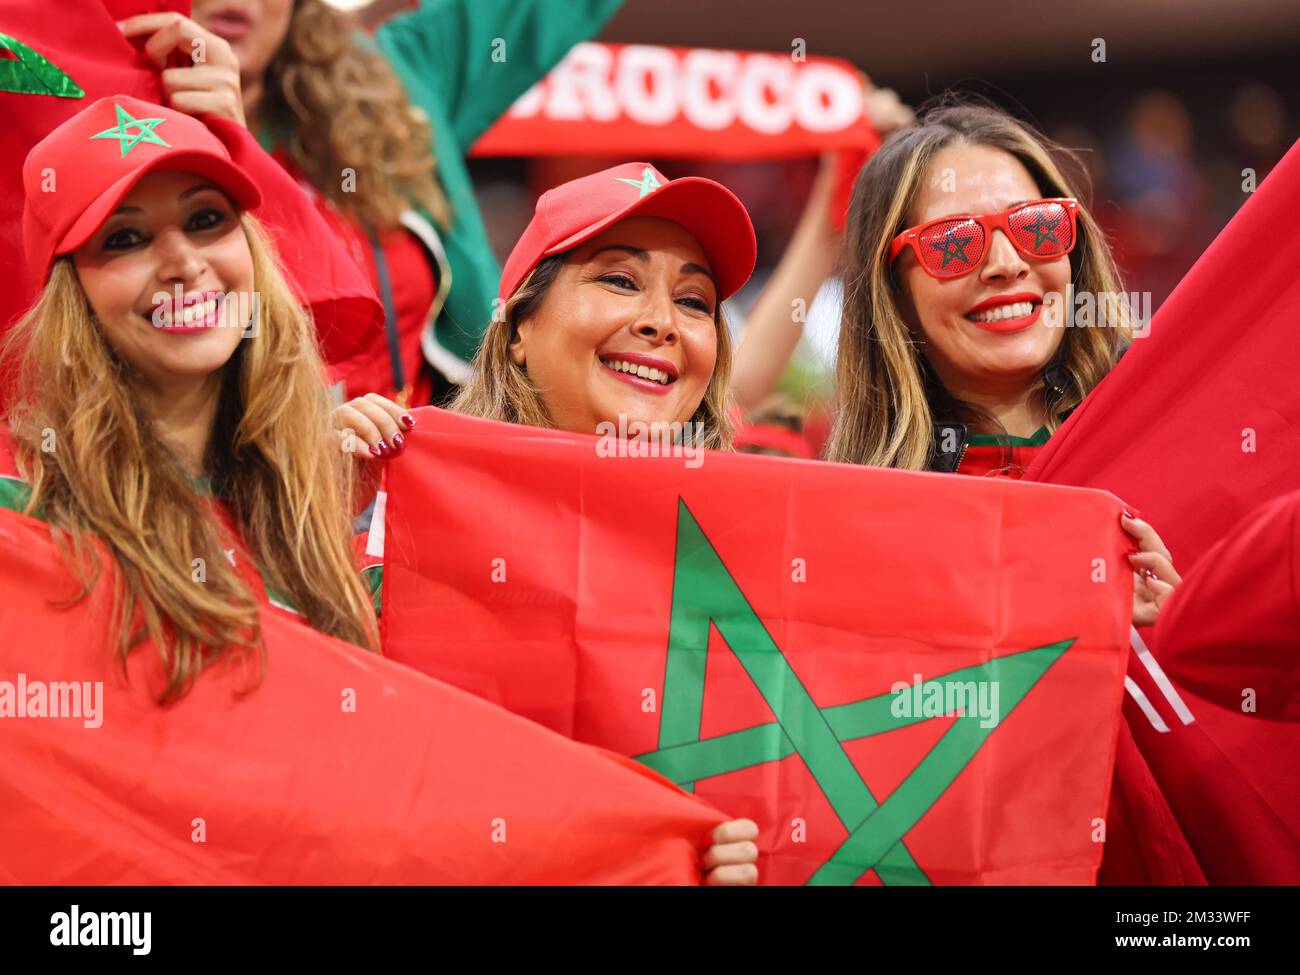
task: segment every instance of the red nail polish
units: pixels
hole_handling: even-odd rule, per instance
[[[397,433],[392,436],[392,444],[396,453],[405,449],[405,439],[401,433]]]
[[[377,445],[381,456],[388,456],[392,451],[392,449],[386,441],[381,439]]]
[[[376,445],[372,445],[368,448],[371,454],[376,457],[381,457],[382,455],[380,451]]]
[[[1127,518],[1131,520],[1135,518],[1135,515],[1127,508],[1123,510],[1122,515]]]
[[[410,413],[402,415],[401,419],[402,423],[409,429],[413,428],[416,422],[414,417]]]

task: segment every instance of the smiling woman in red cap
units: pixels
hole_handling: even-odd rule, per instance
[[[696,447],[729,449],[732,433],[726,403],[731,346],[720,303],[746,283],[755,263],[755,237],[747,212],[732,192],[712,180],[690,177],[669,181],[647,163],[628,163],[563,184],[540,197],[533,219],[506,262],[499,291],[499,312],[486,332],[475,373],[451,408],[485,418],[591,434],[643,425],[690,423]]]
[[[476,369],[451,408],[488,419],[587,433],[687,424],[695,447],[729,449],[732,433],[726,402],[731,346],[720,303],[743,286],[753,269],[756,253],[754,230],[742,203],[727,189],[714,181],[691,177],[670,181],[646,163],[628,163],[568,182],[541,196],[534,217],[506,262],[499,289],[499,311],[488,328],[475,362]],[[709,884],[756,884],[757,826],[752,820],[732,820],[716,828],[705,862]]]
[[[12,386],[6,438],[0,438],[1,502],[42,519],[75,540],[98,535],[118,563],[123,657],[146,635],[159,647],[167,681],[162,698],[175,699],[229,646],[257,646],[258,605],[265,599],[329,634],[375,650],[374,611],[356,571],[350,536],[351,463],[330,426],[322,365],[312,324],[296,303],[256,222],[244,212],[259,204],[259,191],[204,124],[182,113],[126,96],[100,99],[57,128],[31,151],[24,166],[24,240],[38,300],[8,337],[5,357]],[[94,575],[82,574],[87,592]]]

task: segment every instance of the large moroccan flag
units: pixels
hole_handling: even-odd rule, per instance
[[[1300,484],[1300,350],[1295,323],[1300,320],[1300,247],[1293,234],[1294,215],[1300,208],[1300,148],[1297,144],[1274,168],[1175,289],[1119,364],[1050,440],[1026,474],[1028,480],[1103,488],[1135,505],[1164,538],[1183,577],[1218,571],[1200,563],[1216,544],[1230,545],[1248,529],[1248,516]],[[1242,683],[1234,640],[1220,639],[1221,659],[1207,657],[1204,626],[1181,626],[1136,637],[1116,773],[1116,804],[1103,878],[1120,882],[1300,882],[1300,808],[1296,788],[1300,722],[1244,707],[1248,689],[1261,700],[1284,698],[1300,640],[1264,642],[1248,656],[1272,655],[1274,665],[1260,664],[1266,682]],[[1181,618],[1215,618],[1247,637],[1259,623],[1248,601],[1233,599],[1179,612]],[[1286,583],[1286,565],[1279,563],[1253,584],[1264,591]],[[1197,659],[1203,670],[1194,675],[1182,670],[1188,659]]]
[[[1260,507],[1210,550],[1184,578],[1183,586],[1163,611],[1155,629],[1154,647],[1192,722],[1186,725],[1172,716],[1164,733],[1136,714],[1129,714],[1132,733],[1167,800],[1205,878],[1211,882],[1300,884],[1300,669],[1295,666],[1300,649],[1300,492],[1291,492]]]
[[[1117,499],[1102,492],[738,455],[617,456],[621,443],[482,421],[424,409],[405,455],[388,469],[382,548],[385,654],[568,735],[634,757],[732,814],[760,822],[761,878],[768,883],[1092,883],[1097,868],[1123,682],[1132,587]]]
[[[152,701],[161,675],[152,646],[133,653],[125,677],[109,646],[106,585],[70,610],[53,605],[73,590],[43,524],[5,510],[0,513],[0,882],[30,884],[696,883],[708,832],[725,817],[635,763],[574,742],[392,662],[320,635],[271,608],[263,613],[267,668],[217,665],[179,703],[163,709]]]

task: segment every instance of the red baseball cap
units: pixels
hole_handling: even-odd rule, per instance
[[[752,223],[742,203],[729,189],[714,181],[696,176],[669,180],[648,163],[637,162],[624,164],[567,182],[543,194],[536,204],[534,216],[505,263],[498,296],[507,300],[542,259],[571,249],[627,217],[659,217],[673,221],[688,230],[704,248],[722,300],[732,295],[750,278],[756,259],[756,242]]]
[[[25,197],[23,220],[24,244],[33,287],[41,291],[55,257],[76,250],[92,237],[144,174],[157,170],[181,170],[205,177],[227,193],[243,212],[255,208],[262,200],[256,184],[233,162],[225,146],[198,118],[130,96],[112,96],[98,100],[57,127],[31,149],[22,168]]]

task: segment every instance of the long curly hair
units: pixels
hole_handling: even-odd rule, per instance
[[[162,701],[179,699],[202,671],[230,649],[241,655],[260,645],[257,599],[223,556],[220,527],[210,505],[154,433],[132,390],[131,369],[104,337],[69,257],[58,258],[40,298],[5,340],[3,359],[8,386],[9,424],[20,473],[31,489],[24,511],[49,523],[82,586],[73,603],[87,596],[105,572],[92,537],[102,540],[114,562],[114,617],[122,665],[132,649],[149,638],[160,651],[167,682]],[[378,648],[373,608],[356,567],[350,520],[362,492],[329,426],[325,375],[311,320],[297,304],[257,223],[247,214],[240,219],[252,254],[258,314],[255,336],[243,339],[224,371],[216,420],[206,459],[219,498],[227,505],[267,584],[285,595],[315,629],[374,651]],[[205,560],[205,584],[195,585],[193,559]],[[49,431],[54,433],[54,450],[43,449]]]
[[[410,102],[396,74],[383,56],[358,44],[344,16],[319,0],[297,0],[285,38],[268,67],[265,82],[266,114],[276,131],[287,133],[287,152],[311,183],[341,210],[376,228],[398,227],[403,211],[415,204],[445,229],[451,224],[451,210],[437,179],[428,117]]]
[[[538,309],[563,264],[564,254],[544,258],[523,281],[489,325],[473,364],[473,375],[461,388],[449,409],[455,412],[487,419],[553,429],[555,425],[546,409],[539,391],[528,375],[526,367],[516,363],[510,353],[510,346],[517,334],[519,323]],[[735,430],[730,418],[728,395],[732,353],[728,328],[720,304],[715,316],[717,351],[715,368],[702,400],[691,418],[694,428],[704,433],[695,446],[717,450],[731,450]]]
[[[1074,154],[1003,111],[985,104],[940,104],[912,125],[891,135],[860,171],[851,198],[844,248],[844,295],[837,367],[837,415],[827,451],[831,461],[925,470],[932,456],[935,421],[989,422],[981,411],[952,397],[935,375],[901,311],[903,285],[889,254],[891,241],[904,228],[904,222],[932,160],[942,149],[959,144],[995,147],[1009,153],[1026,167],[1044,196],[1079,198],[1079,240],[1069,259],[1075,291],[1114,295],[1120,290],[1120,276],[1108,245],[1086,202],[1091,188],[1085,168]],[[1043,381],[1042,393],[1050,431],[1060,425],[1059,415],[1078,405],[1113,367],[1124,344],[1132,339],[1132,323],[1127,304],[1120,302],[1111,327],[1068,327],[1053,363],[1060,384]]]

